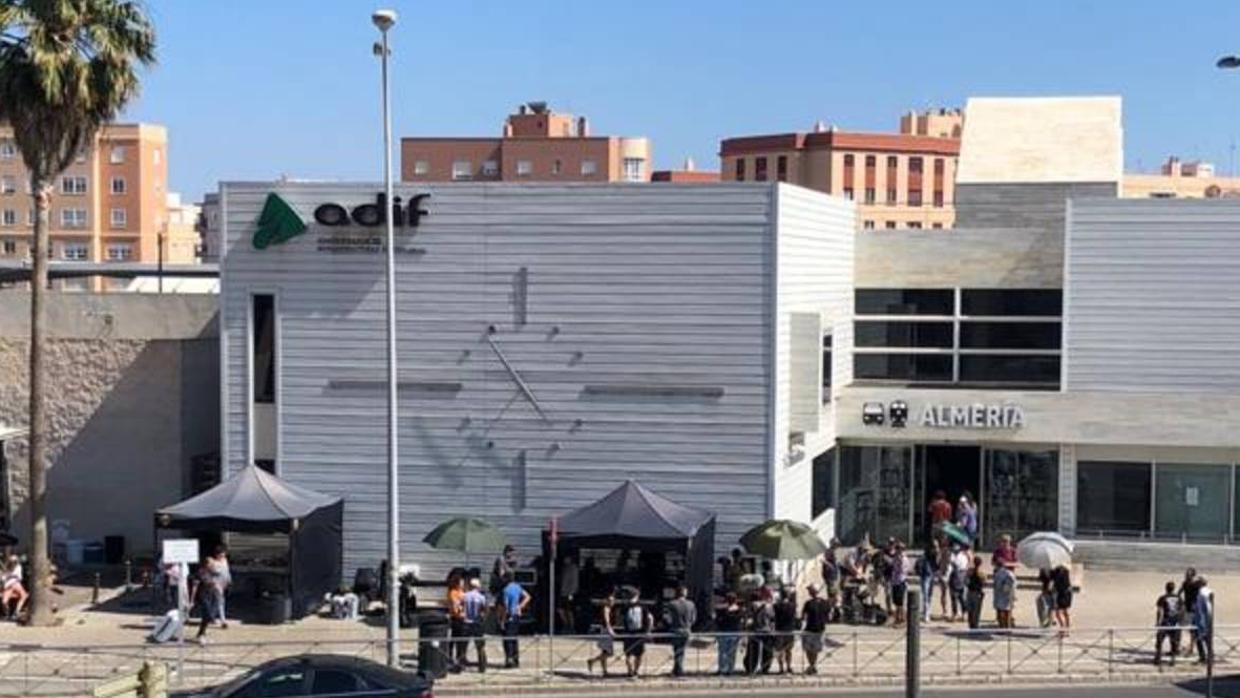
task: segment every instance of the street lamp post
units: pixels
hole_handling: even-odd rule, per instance
[[[394,223],[392,211],[393,191],[391,156],[391,127],[388,67],[390,51],[388,45],[388,30],[396,24],[397,14],[392,10],[377,10],[372,15],[372,21],[381,33],[381,41],[375,44],[375,50],[381,59],[382,83],[382,116],[383,120],[385,209],[382,214],[386,224],[386,301],[388,449],[388,508],[387,623],[386,643],[388,666],[398,667],[400,662],[399,643],[400,601],[399,574],[398,443],[397,439],[398,417],[396,333]]]

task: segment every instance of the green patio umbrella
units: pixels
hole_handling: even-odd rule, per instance
[[[782,560],[803,559],[812,559],[826,552],[827,548],[815,530],[803,523],[787,520],[778,519],[768,521],[749,530],[741,537],[740,542],[749,553],[770,559]]]
[[[506,544],[506,539],[496,527],[480,519],[468,517],[457,517],[442,522],[424,537],[423,541],[435,549],[459,551],[468,555],[500,552]]]
[[[962,528],[955,524],[948,522],[944,522],[938,525],[945,536],[953,541],[965,546],[972,546],[973,542],[971,536]]]

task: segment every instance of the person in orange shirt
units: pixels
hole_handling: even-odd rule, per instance
[[[465,614],[464,599],[466,591],[464,577],[455,573],[449,577],[447,597],[448,614],[452,639],[448,649],[448,658],[451,670],[457,672],[462,671],[465,661],[468,642],[465,624]]]

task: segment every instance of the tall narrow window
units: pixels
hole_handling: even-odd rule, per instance
[[[898,156],[888,156],[886,164],[886,205],[896,205],[898,200]]]
[[[944,206],[944,197],[945,163],[943,158],[937,158],[934,160],[933,187],[933,206],[940,208]]]
[[[252,379],[253,399],[255,403],[273,404],[276,399],[276,386],[275,375],[276,365],[275,300],[272,294],[257,294],[252,297],[252,316],[253,348]]]
[[[843,171],[842,175],[843,183],[843,194],[846,199],[853,200],[855,197],[854,187],[855,167],[855,157],[851,154],[845,154],[843,157]]]
[[[755,181],[766,181],[768,177],[767,162],[767,157],[757,157],[755,160]]]
[[[822,339],[822,388],[823,394],[822,399],[824,403],[829,403],[831,398],[832,376],[832,368],[833,364],[832,357],[833,339],[831,334],[825,334]]]
[[[746,174],[745,158],[737,158],[735,165],[735,181],[744,181]]]
[[[781,155],[777,157],[777,180],[783,182],[787,182],[788,172],[788,163],[787,156]]]
[[[911,206],[922,206],[923,179],[923,158],[919,157],[910,157],[909,162],[908,185],[908,204]]]

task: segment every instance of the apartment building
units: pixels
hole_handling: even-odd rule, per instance
[[[1203,161],[1181,161],[1180,157],[1172,156],[1160,166],[1160,173],[1125,173],[1123,180],[1122,197],[1127,198],[1227,198],[1240,196],[1240,177],[1217,175],[1214,164]]]
[[[598,182],[642,182],[651,180],[651,150],[649,140],[643,137],[591,136],[587,118],[551,111],[545,102],[531,102],[518,107],[517,111],[506,118],[501,137],[405,137],[401,141],[400,177],[403,182],[483,181]]]
[[[160,236],[167,223],[167,135],[164,126],[145,124],[115,124],[106,126],[55,182],[50,205],[49,255],[55,259],[74,261],[156,261]],[[0,125],[0,260],[29,258],[35,214],[28,173],[9,127]],[[66,289],[88,288],[87,278],[62,281]]]
[[[954,184],[964,113],[958,109],[940,109],[921,113],[911,112],[901,118],[899,133],[869,133],[845,131],[819,123],[810,133],[788,133],[727,138],[721,142],[721,176],[724,181],[783,181],[854,200],[858,203],[858,225],[860,229],[951,228],[954,222]]]

